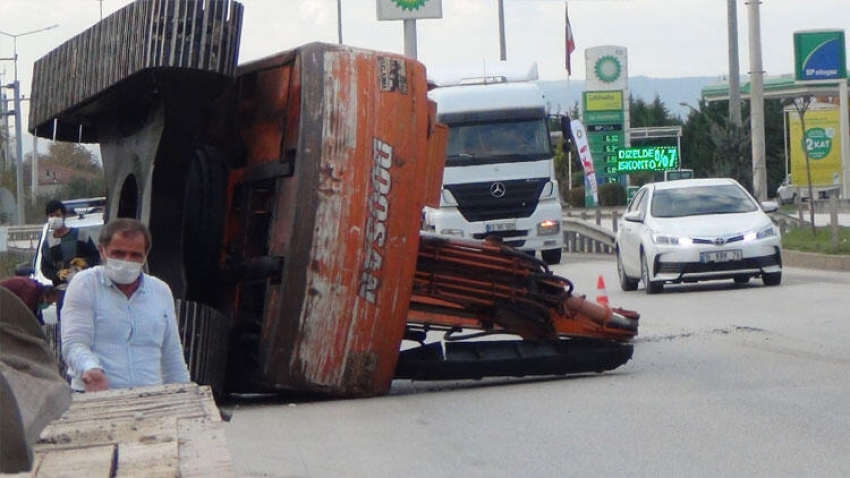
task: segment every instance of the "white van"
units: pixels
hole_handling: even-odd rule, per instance
[[[103,226],[103,216],[104,198],[91,198],[93,199],[64,201],[68,213],[65,222],[68,227],[75,228],[85,232],[96,241]],[[51,280],[45,277],[41,270],[42,246],[45,237],[49,232],[47,223],[45,223],[39,236],[38,246],[31,262],[18,265],[15,270],[15,275],[31,277],[46,285],[52,285]],[[44,324],[57,324],[57,313],[55,304],[41,311]]]
[[[532,81],[510,83],[503,77],[488,77],[476,82],[435,87],[428,96],[437,103],[437,120],[450,128],[439,208],[424,208],[423,229],[441,234],[480,239],[496,235],[507,245],[532,253],[539,251],[546,264],[560,263],[564,237],[561,230],[562,211],[559,189],[555,174],[546,106],[542,93]]]

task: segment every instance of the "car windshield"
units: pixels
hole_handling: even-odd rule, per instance
[[[512,120],[482,123],[467,123],[451,125],[447,147],[447,166],[464,164],[532,160],[537,160],[551,156],[547,125],[544,118],[528,120]]]
[[[651,212],[654,217],[669,218],[700,215],[744,213],[758,211],[758,205],[748,196],[744,190],[734,185],[714,185],[710,186],[697,186],[656,190],[652,199]]]

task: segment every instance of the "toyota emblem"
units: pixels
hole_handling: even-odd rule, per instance
[[[491,185],[490,190],[491,196],[495,198],[500,198],[504,196],[506,192],[506,187],[504,183],[500,182],[495,182]]]

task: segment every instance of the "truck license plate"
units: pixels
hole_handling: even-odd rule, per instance
[[[507,222],[501,222],[485,223],[485,231],[488,232],[509,231],[516,230],[516,222],[512,221]]]
[[[742,258],[742,250],[728,250],[726,251],[706,252],[700,253],[700,259],[702,263],[706,263],[725,262],[741,260]]]

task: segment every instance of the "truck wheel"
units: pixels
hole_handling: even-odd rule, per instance
[[[559,247],[559,249],[554,249],[541,251],[541,256],[544,262],[549,265],[556,265],[560,263],[562,256],[562,251]]]

